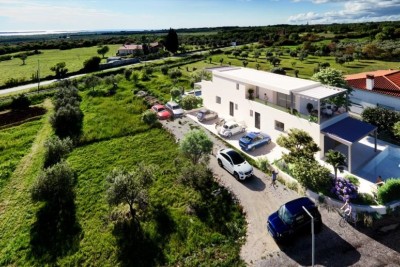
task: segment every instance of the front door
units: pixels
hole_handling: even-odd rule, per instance
[[[260,129],[260,113],[256,112],[255,113],[255,128]]]
[[[231,102],[229,104],[229,112],[230,116],[234,116],[234,104],[235,103]]]

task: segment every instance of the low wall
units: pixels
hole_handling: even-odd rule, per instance
[[[140,60],[136,58],[132,58],[128,59],[124,59],[116,61],[113,61],[108,63],[100,64],[99,66],[99,70],[102,70],[115,67],[138,63],[140,62]]]

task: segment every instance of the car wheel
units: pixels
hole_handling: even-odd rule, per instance
[[[223,167],[222,161],[219,159],[218,160],[218,165],[221,167]]]
[[[240,179],[238,173],[235,172],[234,175],[235,178],[238,182]]]
[[[232,137],[232,133],[230,131],[227,135],[228,138]]]
[[[243,134],[245,132],[245,128],[242,128],[241,131]]]

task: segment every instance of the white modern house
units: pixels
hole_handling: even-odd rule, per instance
[[[248,68],[234,67],[224,67],[211,70],[213,75],[212,81],[202,81],[195,85],[201,87],[204,106],[217,112],[220,117],[227,118],[231,117],[238,121],[243,121],[249,129],[254,128],[271,135],[273,142],[281,133],[287,133],[289,129],[294,128],[301,129],[309,133],[322,150],[318,154],[318,158],[323,158],[326,151],[334,148],[339,144],[344,144],[347,148],[348,168],[351,173],[352,166],[352,145],[360,140],[368,134],[376,131],[376,127],[352,118],[344,107],[335,107],[328,99],[348,92],[344,89],[322,85],[318,82],[265,72]]]
[[[361,113],[365,107],[375,107],[380,106],[389,109],[400,111],[400,70],[379,70],[377,71],[372,71],[348,75],[344,76],[347,82],[354,90],[350,98],[351,102],[354,103],[350,110],[354,112]]]

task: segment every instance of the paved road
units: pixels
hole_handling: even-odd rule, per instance
[[[288,189],[279,183],[277,188],[270,187],[270,177],[266,177],[261,171],[255,170],[255,177],[242,183],[237,181],[227,172],[218,166],[216,158],[212,156],[210,160],[210,165],[218,182],[230,190],[238,199],[243,207],[248,225],[246,241],[241,251],[241,256],[249,266],[304,266],[311,265],[311,236],[301,236],[293,240],[291,246],[279,247],[268,234],[265,225],[267,215],[278,209],[280,205],[299,196],[296,192]],[[387,235],[383,235],[368,229],[361,231],[350,226],[341,229],[338,223],[340,218],[337,212],[322,206],[320,208],[325,228],[316,236],[316,243],[315,262],[317,266],[400,266],[400,229]],[[178,141],[182,139],[185,133],[194,128],[201,127],[196,121],[186,117],[172,122],[168,121],[163,122],[164,127],[173,133]],[[225,147],[224,143],[212,133],[208,132],[214,143],[213,154],[215,155],[218,149]]]

